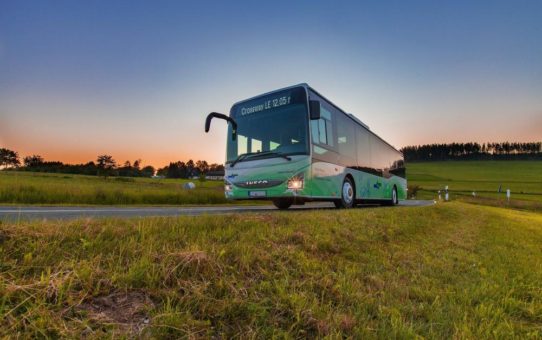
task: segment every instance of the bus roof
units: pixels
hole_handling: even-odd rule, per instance
[[[299,83],[301,84],[298,84],[286,87],[271,91],[261,94],[245,99],[235,102],[232,106],[232,107],[244,102],[245,102],[264,96],[272,94],[276,92],[278,92],[298,87],[303,87],[307,89],[310,88],[308,84],[304,83]]]
[[[232,108],[238,104],[260,97],[272,94],[281,91],[297,87],[303,87],[307,89],[312,91],[324,99],[338,110],[357,124],[362,127],[393,149],[398,152],[402,154],[402,152],[398,150],[392,145],[386,141],[374,132],[370,130],[369,126],[364,123],[358,118],[351,113],[347,113],[338,106],[331,101],[306,83],[300,83],[295,85],[289,86],[268,92],[239,101],[235,102],[232,106]],[[230,113],[231,115],[231,108]]]

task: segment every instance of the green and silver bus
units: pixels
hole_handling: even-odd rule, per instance
[[[225,119],[228,123],[227,151],[225,169],[225,195],[230,200],[271,200],[280,209],[287,209],[293,204],[301,204],[312,201],[331,201],[339,208],[351,208],[358,203],[369,202],[393,205],[406,198],[407,188],[403,154],[374,133],[356,117],[344,111],[306,84],[299,84],[238,102],[232,106],[229,116],[214,111],[207,116],[205,129],[208,133],[212,118]]]

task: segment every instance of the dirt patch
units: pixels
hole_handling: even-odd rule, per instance
[[[155,305],[146,293],[135,291],[131,292],[118,292],[105,296],[95,297],[90,299],[83,303],[78,307],[79,311],[86,312],[89,318],[94,321],[101,324],[112,324],[126,331],[134,333],[139,333],[151,322],[148,313]]]
[[[10,239],[10,235],[7,232],[7,231],[0,229],[0,245],[9,240]],[[0,221],[0,228],[2,224],[2,221]]]

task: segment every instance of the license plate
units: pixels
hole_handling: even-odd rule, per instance
[[[249,191],[249,197],[266,197],[266,191]]]

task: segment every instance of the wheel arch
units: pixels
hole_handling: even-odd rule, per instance
[[[398,202],[393,202],[393,204],[398,204],[399,200],[399,195],[398,188],[396,183],[394,183],[392,187],[392,190],[390,194],[392,201],[393,199],[393,190],[395,190],[396,196],[396,201]]]

